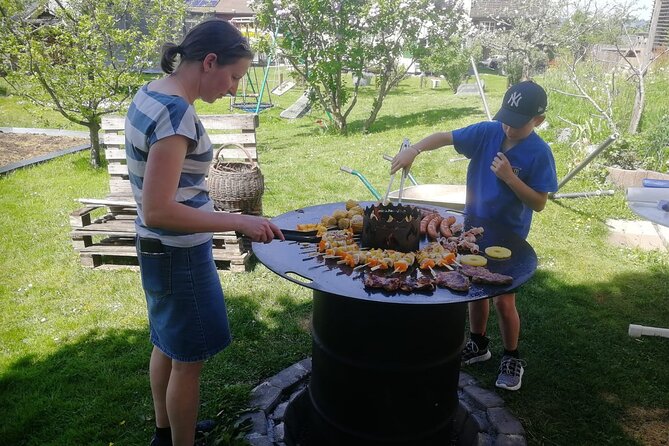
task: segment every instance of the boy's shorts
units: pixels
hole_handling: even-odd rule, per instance
[[[231,338],[223,292],[213,256],[211,240],[195,247],[181,248],[164,245],[153,239],[137,238],[137,249],[142,281],[147,303],[151,342],[168,357],[183,362],[195,362],[205,360],[222,350],[230,344]]]

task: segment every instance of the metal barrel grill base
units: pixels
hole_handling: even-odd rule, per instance
[[[460,364],[460,353],[464,343],[466,303],[435,305],[413,305],[359,300],[314,290],[312,333],[312,373],[308,390],[292,401],[288,408],[286,424],[286,442],[291,445],[330,446],[358,445],[379,446],[416,446],[442,444],[449,439],[452,418],[459,402],[457,393]]]

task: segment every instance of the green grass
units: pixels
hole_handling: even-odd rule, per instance
[[[144,300],[138,274],[131,271],[97,271],[82,268],[70,243],[68,213],[78,207],[78,197],[103,197],[107,190],[107,172],[87,167],[88,155],[80,152],[0,177],[0,328],[0,406],[2,410],[0,437],[5,445],[147,445],[153,425],[147,368],[150,350]],[[550,202],[544,211],[536,215],[529,241],[539,255],[539,270],[519,293],[518,305],[522,321],[521,350],[528,363],[522,390],[518,392],[498,392],[526,428],[529,445],[660,445],[669,434],[669,367],[669,341],[659,338],[633,339],[627,336],[628,323],[669,327],[669,296],[666,285],[669,269],[667,254],[612,247],[607,242],[606,218],[633,218],[620,191],[614,196]],[[327,118],[319,111],[295,121],[284,121],[277,116],[302,93],[296,89],[273,99],[277,106],[260,114],[259,157],[267,186],[263,202],[264,212],[271,217],[304,206],[347,199],[370,200],[372,196],[357,178],[338,170],[342,164],[361,171],[378,190],[386,189],[388,165],[380,155],[395,154],[403,137],[415,141],[436,130],[447,130],[486,118],[478,97],[457,98],[446,89],[419,89],[417,79],[408,79],[389,97],[370,135],[356,133],[367,116],[363,109],[371,104],[370,90],[363,89],[360,108],[350,117],[351,135],[342,137],[321,129],[315,120]],[[214,417],[220,410],[229,427],[246,404],[249,391],[261,381],[311,353],[308,328],[311,306],[310,292],[276,276],[260,264],[247,274],[221,274],[234,336],[233,346],[207,363],[202,380],[202,417]],[[449,162],[458,155],[451,147],[420,156],[411,170],[420,183],[464,183],[466,162]],[[492,390],[501,343],[493,310],[489,327],[495,359],[466,369]],[[506,81],[486,74],[490,112],[498,109]],[[566,145],[553,144],[560,179],[570,170],[571,154]],[[586,170],[566,185],[564,192],[598,189]],[[1,126],[30,126],[17,111],[0,116]],[[227,101],[212,105],[198,104],[199,113],[230,113]],[[541,135],[554,142],[560,123],[548,117],[552,127]],[[14,100],[0,97],[1,111]],[[663,103],[649,104],[653,112]]]

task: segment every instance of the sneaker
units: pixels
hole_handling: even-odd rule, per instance
[[[502,359],[499,370],[500,370],[497,380],[495,384],[497,387],[514,391],[520,389],[522,382],[522,378],[526,362],[520,359],[509,356],[504,356]]]
[[[480,349],[478,345],[470,338],[467,342],[462,352],[461,361],[461,365],[470,365],[479,362],[485,361],[491,359],[491,353],[488,348]]]

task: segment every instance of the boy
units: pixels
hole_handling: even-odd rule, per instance
[[[549,193],[557,191],[557,180],[554,160],[549,146],[533,130],[544,121],[547,104],[547,95],[542,87],[531,81],[525,81],[511,87],[505,94],[501,108],[491,122],[483,122],[450,132],[434,133],[401,152],[392,160],[391,173],[410,166],[418,154],[452,144],[457,151],[470,159],[467,174],[466,213],[490,220],[506,226],[525,239],[529,232],[533,211],[539,212],[544,209]],[[496,386],[507,390],[518,390],[521,386],[525,363],[519,358],[518,347],[520,321],[515,302],[515,293],[493,297],[498,318],[504,350]],[[469,302],[470,336],[462,353],[462,364],[468,365],[490,359],[489,340],[486,336],[486,329],[489,312],[489,300]]]

